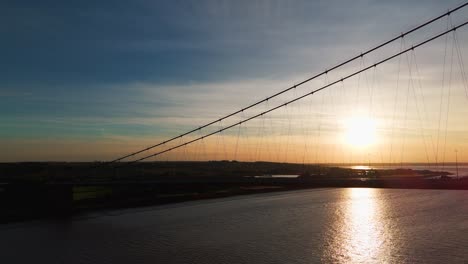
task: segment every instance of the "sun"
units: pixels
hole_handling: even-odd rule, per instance
[[[368,147],[375,144],[376,138],[376,125],[374,120],[367,117],[353,117],[345,121],[345,130],[344,141],[348,144],[354,147],[361,148]]]

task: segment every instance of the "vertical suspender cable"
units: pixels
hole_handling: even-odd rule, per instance
[[[329,72],[337,69],[359,58],[383,47],[428,25],[463,8],[468,5],[468,2],[466,2],[453,9],[446,12],[430,20],[403,33],[402,34],[374,47],[362,53],[334,66],[329,69],[319,73],[294,85],[272,95],[264,99],[225,116],[182,134],[159,143],[129,154],[123,156],[103,164],[111,164],[147,151],[154,148],[177,139],[195,132],[201,129],[209,126],[215,124],[220,121],[241,113],[246,110],[256,106],[262,103],[287,92],[299,86],[309,82]]]

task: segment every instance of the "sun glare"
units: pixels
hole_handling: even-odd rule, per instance
[[[360,148],[369,146],[375,143],[376,139],[376,128],[375,121],[369,118],[365,117],[353,117],[345,122],[345,132],[344,139],[346,143],[354,147],[358,147]]]

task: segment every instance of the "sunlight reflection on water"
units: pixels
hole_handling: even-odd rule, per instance
[[[335,222],[331,230],[332,234],[328,234],[333,237],[332,241],[325,253],[328,260],[332,258],[335,262],[344,263],[361,263],[379,260],[379,263],[388,258],[386,250],[382,245],[385,241],[391,240],[391,230],[386,228],[381,221],[384,206],[378,203],[383,200],[378,199],[379,192],[375,189],[361,188],[351,188],[342,194],[346,196],[343,203],[337,207],[337,212],[339,221]]]
[[[372,167],[363,165],[358,165],[354,166],[351,166],[351,169],[356,170],[368,170],[372,169]]]

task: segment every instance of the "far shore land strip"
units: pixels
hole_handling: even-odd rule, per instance
[[[64,217],[94,210],[125,208],[156,205],[194,200],[226,197],[236,195],[315,188],[341,188],[348,187],[468,190],[468,175],[455,175],[435,165],[426,165],[427,169],[419,170],[398,168],[394,165],[384,165],[374,166],[385,169],[373,169],[365,166],[352,168],[348,166],[295,164],[289,163],[221,161],[210,161],[206,162],[146,162],[135,165],[115,167],[109,166],[98,166],[94,163],[53,162],[21,163],[0,163],[0,199],[3,209],[1,213],[2,223],[45,217]]]

